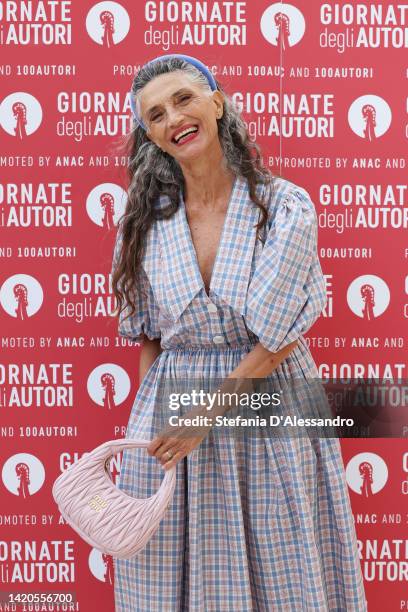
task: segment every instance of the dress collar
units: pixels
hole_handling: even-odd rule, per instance
[[[236,175],[214,263],[209,290],[210,301],[214,294],[243,316],[245,313],[246,298],[256,237],[256,225],[259,220],[259,210],[250,199],[247,181],[242,177]],[[163,274],[163,289],[166,305],[176,321],[201,289],[205,295],[205,285],[201,275],[189,225],[187,219],[184,200],[181,194],[179,207],[174,215],[168,219],[157,220],[158,234],[162,256]],[[168,196],[160,196],[160,205],[168,201]]]

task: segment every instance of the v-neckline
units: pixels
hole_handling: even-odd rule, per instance
[[[228,203],[227,211],[224,220],[215,256],[209,284],[209,290],[207,294],[205,283],[200,270],[197,254],[192,237],[191,230],[188,220],[184,198],[180,191],[180,203],[182,210],[182,216],[185,227],[188,242],[196,273],[202,287],[207,298],[211,300],[210,295],[213,290],[217,272],[217,263],[220,259],[220,254],[223,248],[224,240],[228,225],[228,221],[231,215],[234,197],[238,182],[238,175],[235,175]]]
[[[199,291],[207,302],[223,303],[244,317],[246,310],[246,303],[252,267],[253,255],[256,244],[256,228],[260,221],[260,211],[250,199],[248,181],[239,174],[235,180],[214,262],[208,294],[201,276],[189,226],[181,196],[176,213],[166,218],[158,219],[153,227],[157,227],[158,232],[150,232],[144,261],[145,269],[151,281],[152,287],[157,288],[157,301],[167,315],[174,321],[178,321]],[[160,195],[159,207],[168,205],[170,200],[168,195]],[[160,274],[157,269],[157,246],[160,250]],[[157,234],[158,243],[154,242]]]

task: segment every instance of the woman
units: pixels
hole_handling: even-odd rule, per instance
[[[177,468],[176,494],[158,530],[141,553],[129,560],[115,560],[115,599],[117,612],[238,612],[282,610],[366,611],[360,566],[339,441],[334,438],[322,439],[216,434],[212,425],[193,430],[186,425],[170,426],[163,417],[167,385],[221,380],[221,391],[251,389],[251,379],[262,379],[285,385],[294,377],[314,379],[319,375],[302,335],[310,328],[326,304],[325,285],[316,249],[317,231],[315,210],[307,192],[289,181],[274,177],[261,166],[259,148],[249,140],[245,125],[231,101],[203,64],[185,56],[164,56],[145,64],[134,79],[131,95],[136,127],[131,135],[128,202],[117,236],[111,280],[119,305],[119,334],[143,343],[140,360],[140,385],[128,424],[127,437],[151,439],[148,452],[124,451],[119,486],[134,497],[149,497],[159,488],[164,469]],[[178,416],[204,416],[208,406],[180,407]],[[229,408],[217,405],[215,414],[224,414]]]

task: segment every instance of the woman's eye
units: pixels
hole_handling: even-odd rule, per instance
[[[190,99],[191,98],[191,94],[187,94],[182,96],[177,100],[180,102],[184,102]],[[156,114],[151,117],[151,121],[156,121],[161,118],[162,114],[163,113],[160,113]]]

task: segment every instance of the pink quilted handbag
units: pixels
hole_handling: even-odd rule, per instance
[[[109,469],[109,463],[113,455],[125,449],[149,446],[150,440],[123,439],[106,441],[75,462],[56,479],[52,488],[52,494],[64,519],[86,542],[102,552],[118,558],[130,558],[142,550],[156,531],[172,499],[176,480],[176,466],[169,470],[164,470],[164,477],[158,490],[154,495],[146,499],[136,499],[117,488],[111,479]]]

